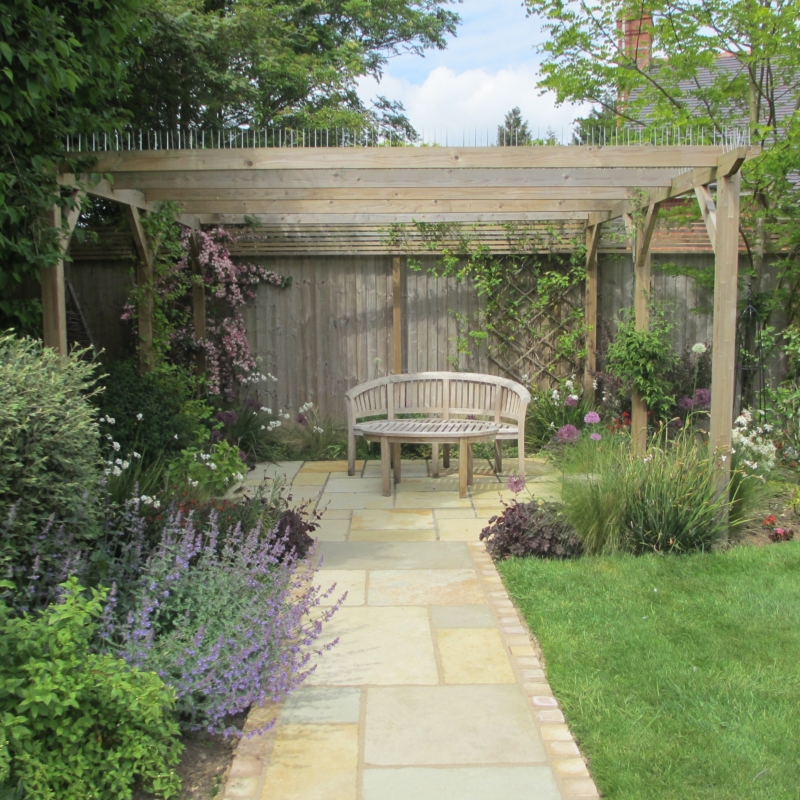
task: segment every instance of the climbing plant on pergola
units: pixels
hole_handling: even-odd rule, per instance
[[[152,272],[152,258],[139,217],[162,201],[176,201],[183,209],[177,220],[196,231],[202,226],[242,224],[254,220],[265,224],[389,225],[414,222],[500,222],[572,219],[585,225],[587,278],[585,299],[587,336],[586,385],[589,390],[596,357],[597,289],[597,253],[602,224],[623,217],[632,240],[636,327],[643,329],[649,324],[650,244],[661,203],[686,194],[696,193],[715,253],[715,270],[710,444],[713,451],[724,454],[730,451],[734,400],[739,221],[740,166],[758,150],[729,139],[712,144],[654,144],[641,141],[592,146],[462,147],[277,146],[254,135],[237,147],[204,147],[205,140],[189,137],[167,149],[139,149],[131,139],[117,139],[113,148],[86,154],[95,156],[94,174],[104,178],[63,174],[59,177],[66,192],[85,193],[124,204],[139,255],[138,279],[146,283]],[[67,352],[63,262],[43,272],[42,287],[45,344]],[[394,372],[402,370],[400,283],[401,257],[394,256]],[[641,397],[633,396],[632,430],[637,451],[645,449],[647,408]],[[145,359],[152,344],[151,309],[145,296],[139,308],[139,334]],[[197,336],[204,336],[204,294],[195,293],[195,321]],[[73,211],[66,227],[71,230],[78,218]],[[61,209],[55,208],[54,224],[60,225]],[[716,183],[716,204],[708,187]]]

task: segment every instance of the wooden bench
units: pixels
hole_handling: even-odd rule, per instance
[[[395,420],[414,416],[440,420],[457,419],[472,419],[490,421],[500,425],[495,440],[495,465],[498,472],[502,471],[500,440],[518,440],[519,474],[523,478],[525,473],[524,448],[524,434],[526,411],[532,397],[525,387],[511,380],[491,375],[454,372],[427,372],[423,373],[392,375],[358,385],[345,394],[348,428],[348,475],[355,475],[356,436],[360,434],[357,428],[359,421],[384,419]],[[439,441],[431,441],[433,452],[432,463],[434,475],[438,474],[438,452]],[[444,466],[449,467],[449,442],[445,445]]]

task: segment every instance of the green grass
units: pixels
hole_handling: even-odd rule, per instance
[[[603,796],[617,800],[775,800],[800,796],[800,541],[765,547],[739,547],[726,551],[685,556],[595,557],[566,562],[511,560],[498,564],[505,582],[543,648],[549,679]]]

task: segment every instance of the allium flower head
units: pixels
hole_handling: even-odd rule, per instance
[[[589,411],[584,417],[584,422],[588,424],[596,424],[600,422],[600,417],[598,413],[594,411]]]
[[[699,342],[694,344],[691,349],[693,353],[701,355],[707,352],[707,346],[703,343]]]
[[[557,441],[562,442],[574,442],[579,438],[580,434],[577,428],[571,424],[567,424],[558,429],[556,436]]]
[[[510,475],[507,480],[507,488],[515,494],[519,494],[525,487],[525,482],[523,478],[517,475]]]
[[[570,395],[564,400],[564,405],[568,407],[576,407],[578,404],[578,397],[574,395]]]
[[[590,434],[590,439],[594,440],[595,441],[600,441],[602,438],[601,434],[595,432]]]

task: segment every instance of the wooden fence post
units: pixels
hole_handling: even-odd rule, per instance
[[[139,371],[144,374],[152,370],[155,365],[155,356],[153,336],[154,290],[154,257],[147,240],[137,208],[131,205],[125,205],[126,210],[138,257],[136,285],[140,288],[137,313],[138,321],[139,347]]]
[[[392,284],[393,292],[393,361],[392,370],[393,374],[403,374],[403,295],[402,268],[402,256],[393,256],[392,260],[393,276]]]
[[[710,448],[712,453],[720,456],[720,486],[726,485],[730,472],[731,439],[735,386],[736,335],[738,290],[738,255],[740,200],[740,174],[737,170],[733,175],[717,177],[717,199],[713,328],[711,417],[710,422]]]
[[[634,297],[635,326],[637,331],[647,330],[649,323],[649,313],[651,270],[651,260],[650,245],[660,205],[656,203],[649,206],[645,215],[638,223],[635,228],[632,251],[635,278]],[[635,389],[632,398],[631,433],[634,453],[641,456],[645,453],[647,445],[647,406],[644,398]]]
[[[586,357],[584,373],[584,392],[586,396],[594,397],[594,377],[592,373],[596,371],[598,295],[598,249],[601,232],[601,225],[597,224],[586,229],[586,271],[585,304],[586,351]]]
[[[197,232],[193,230],[190,234],[190,245],[192,264],[192,273],[194,280],[192,291],[194,332],[196,340],[204,340],[206,336],[206,298],[205,287],[203,281],[203,270],[199,260],[200,248],[197,236]],[[198,350],[195,357],[196,374],[202,377],[206,371],[206,355],[205,350]]]

